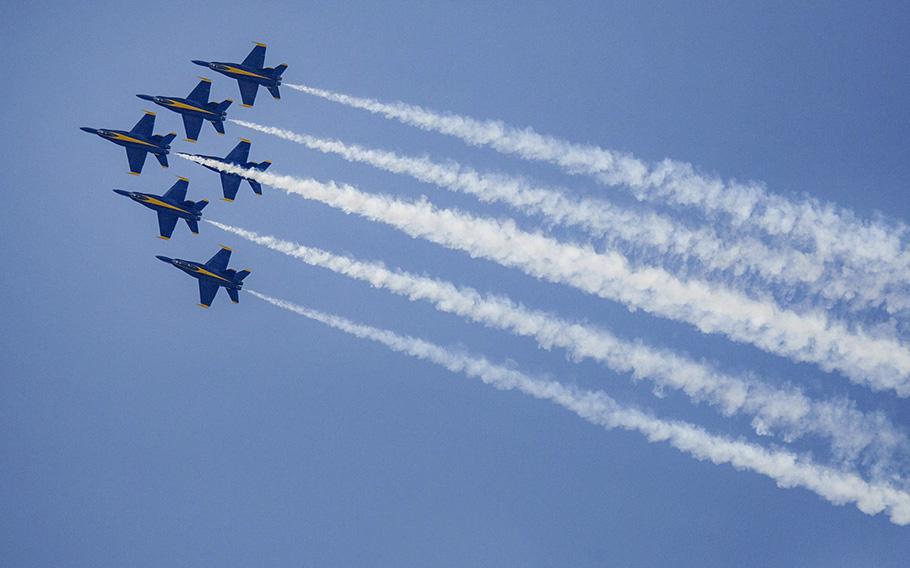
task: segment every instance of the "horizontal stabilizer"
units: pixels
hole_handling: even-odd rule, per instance
[[[216,131],[221,134],[225,134],[224,123],[223,121],[213,121],[212,124]]]
[[[185,219],[185,221],[190,230],[193,234],[197,234],[199,233],[198,222],[194,220],[189,219]]]
[[[167,156],[163,154],[155,154],[155,155],[161,166],[166,168],[169,167]]]
[[[238,290],[231,288],[227,288],[227,291],[230,298],[232,302],[236,304],[239,303],[239,297]]]
[[[267,87],[273,98],[277,99],[281,99],[279,89],[277,86],[269,86],[271,87]]]
[[[229,99],[227,99],[216,105],[215,110],[220,113],[220,112],[224,112],[230,107],[233,102],[233,100]]]
[[[202,211],[208,204],[210,202],[206,199],[204,199],[197,202],[193,205],[191,207],[192,211],[198,213]]]
[[[271,71],[272,78],[280,78],[284,71],[287,69],[288,65],[286,64],[282,64],[277,66]]]
[[[264,171],[268,169],[272,163],[271,161],[267,160],[256,165],[255,168],[259,170],[260,171]]]
[[[240,282],[244,280],[250,273],[251,275],[251,271],[249,270],[244,269],[236,273],[235,278],[235,282]]]
[[[261,184],[257,181],[249,179],[246,181],[248,181],[254,193],[261,196],[262,194],[262,189]]]

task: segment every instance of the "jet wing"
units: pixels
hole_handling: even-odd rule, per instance
[[[230,174],[221,172],[221,178],[224,200],[232,201],[235,199],[238,192],[241,181],[241,176],[234,174]]]
[[[201,117],[194,115],[182,114],[186,136],[187,141],[197,142],[198,138],[203,122]]]
[[[206,262],[205,266],[210,269],[213,269],[219,271],[226,271],[231,255],[231,249],[223,246],[222,248]]]
[[[211,304],[218,291],[219,286],[211,281],[200,279],[199,282],[200,302],[200,306],[208,308]]]
[[[226,161],[245,163],[248,161],[249,153],[251,144],[249,140],[242,139],[231,151],[225,158]]]
[[[211,84],[211,80],[203,78],[188,96],[186,99],[202,103],[208,103],[210,94]]]
[[[155,122],[155,114],[151,112],[147,111],[143,116],[130,131],[132,134],[136,134],[147,138],[152,136]]]
[[[254,82],[245,80],[238,79],[238,83],[240,90],[243,105],[249,107],[253,106],[258,90],[258,84]]]
[[[178,219],[177,215],[159,210],[157,213],[160,237],[164,239],[170,239],[177,223]]]
[[[264,68],[264,63],[266,51],[266,44],[256,43],[255,46],[244,60],[243,59],[242,66],[253,67],[260,69]]]
[[[171,200],[180,203],[186,200],[186,196],[188,185],[188,180],[185,178],[180,178],[163,196],[163,198]]]
[[[126,151],[129,163],[130,173],[138,176],[141,172],[147,155],[147,151],[133,147],[126,147]]]

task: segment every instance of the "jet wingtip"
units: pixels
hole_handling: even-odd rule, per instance
[[[189,182],[189,179],[185,177],[181,176],[177,176],[177,179],[181,181]]]
[[[131,175],[135,176],[139,176],[140,174],[140,172],[136,172],[130,171],[128,173]]]
[[[161,235],[159,235],[158,238],[162,240],[170,240],[170,237],[165,236]]]
[[[197,139],[184,138],[186,139],[183,139],[187,142],[193,143],[197,143]]]
[[[261,47],[267,47],[267,44],[260,42],[254,42],[255,45]]]
[[[208,309],[210,306],[210,305],[198,303],[197,306]]]
[[[231,251],[232,251],[232,248],[227,246],[223,244],[218,245],[224,250]]]
[[[253,108],[253,106],[254,105],[250,104],[243,103],[241,106],[245,108]]]
[[[246,143],[251,144],[251,140],[249,139],[240,137],[239,140]]]

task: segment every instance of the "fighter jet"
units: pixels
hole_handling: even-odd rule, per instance
[[[137,175],[141,173],[147,154],[152,152],[163,167],[168,167],[167,155],[170,148],[170,142],[176,137],[176,133],[170,133],[164,136],[153,134],[155,118],[155,113],[146,111],[144,115],[130,131],[99,129],[81,126],[81,130],[97,135],[118,145],[125,147],[130,169],[130,174]]]
[[[227,268],[231,253],[231,249],[222,245],[221,249],[210,259],[205,264],[181,259],[174,259],[164,256],[155,256],[160,260],[172,265],[197,279],[199,283],[200,301],[199,307],[209,308],[220,286],[225,288],[233,303],[239,303],[239,292],[242,288],[244,278],[250,274],[250,270],[242,270],[238,272],[232,269]]]
[[[225,134],[224,121],[226,117],[226,111],[233,101],[229,99],[221,102],[209,102],[211,79],[203,78],[186,98],[157,96],[141,94],[137,95],[140,99],[147,100],[182,115],[186,134],[186,141],[196,143],[204,120],[209,120],[219,134]]]
[[[189,181],[181,176],[176,183],[163,195],[157,195],[116,189],[112,190],[117,194],[125,196],[157,213],[159,229],[159,239],[169,240],[179,219],[184,219],[187,225],[193,234],[199,234],[198,222],[201,218],[201,212],[209,202],[204,199],[197,202],[185,200]]]
[[[260,85],[266,87],[275,99],[280,99],[279,87],[281,83],[281,76],[288,66],[284,63],[274,68],[264,68],[266,45],[261,43],[256,43],[253,49],[242,63],[216,62],[209,62],[198,60],[192,60],[194,64],[206,67],[238,81],[244,107],[252,107]]]
[[[247,169],[256,169],[264,172],[272,163],[267,160],[260,163],[247,162],[251,144],[249,140],[241,138],[239,143],[226,157],[222,158],[213,156],[188,154],[198,158],[202,158]],[[207,165],[203,165],[208,169],[219,173],[221,178],[224,200],[230,202],[234,201],[242,179],[247,180],[255,193],[261,196],[262,192],[261,184],[255,180],[235,174],[226,173]]]

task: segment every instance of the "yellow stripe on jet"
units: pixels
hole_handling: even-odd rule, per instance
[[[167,208],[188,214],[192,214],[190,212],[162,201],[153,197],[147,196],[145,198],[145,202],[158,206]]]
[[[230,66],[225,66],[227,72],[234,73],[253,77],[265,79],[271,79],[271,77],[266,76],[254,73],[240,69],[236,67]]]
[[[215,113],[206,109],[201,108],[178,101],[167,99],[166,104],[171,107],[200,112],[208,114],[215,114]]]
[[[231,281],[218,275],[211,272],[201,267],[195,266],[194,268],[195,272],[208,276],[222,280],[226,282],[231,282]]]
[[[112,139],[134,143],[146,145],[146,146],[157,147],[156,145],[147,142],[122,134],[116,133],[112,133]]]

